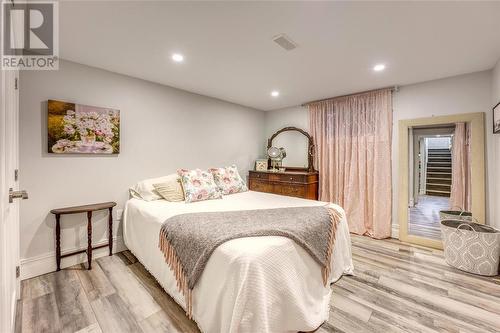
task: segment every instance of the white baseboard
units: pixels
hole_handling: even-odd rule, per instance
[[[391,235],[392,238],[399,239],[399,225],[397,224],[392,224]]]
[[[20,266],[20,278],[23,280],[48,273],[56,271],[57,266],[56,263],[56,257],[55,252],[53,252],[34,257],[21,259]],[[76,255],[61,259],[61,268],[65,268],[88,261],[87,260],[86,252]],[[113,253],[121,252],[127,249],[121,236],[113,238]],[[92,260],[108,255],[109,251],[107,247],[103,247],[92,251]],[[107,243],[107,238],[93,244],[93,246],[99,246]],[[62,254],[63,254],[79,250],[78,248],[74,248],[70,249],[61,250]]]

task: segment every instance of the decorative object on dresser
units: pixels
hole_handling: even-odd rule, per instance
[[[268,168],[268,160],[266,159],[257,159],[255,163],[255,170],[258,171],[266,171]]]
[[[298,132],[307,138],[307,168],[301,167],[294,167],[290,166],[281,167],[278,171],[274,170],[258,171],[249,171],[248,181],[250,190],[277,194],[316,200],[318,199],[318,189],[319,173],[315,171],[313,166],[314,150],[313,138],[305,131],[296,127],[286,127],[279,130],[268,139],[268,150],[273,146],[273,141],[280,133],[292,131]]]
[[[113,240],[112,225],[112,210],[116,203],[114,202],[105,202],[103,203],[98,203],[94,204],[70,207],[60,208],[51,210],[51,214],[55,214],[56,220],[56,257],[57,271],[59,271],[62,258],[82,253],[87,252],[88,264],[88,269],[91,270],[92,250],[104,247],[109,247],[109,255],[112,256],[112,244]],[[60,238],[60,219],[61,215],[77,214],[78,213],[87,213],[87,238],[88,244],[87,249],[83,249],[61,255]],[[108,243],[93,247],[92,244],[92,213],[95,211],[104,210],[109,209],[108,226]]]
[[[268,157],[271,162],[271,171],[272,171],[276,172],[281,170],[282,168],[282,161],[286,156],[286,150],[282,147],[278,148],[273,146],[267,149],[267,153]]]

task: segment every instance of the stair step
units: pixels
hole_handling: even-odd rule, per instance
[[[438,162],[447,163],[451,164],[452,162],[452,160],[450,159],[437,158],[435,159],[429,158],[431,159],[428,159],[427,163],[433,163]]]
[[[451,182],[451,175],[447,178],[446,179],[446,180]],[[439,177],[442,178],[446,178],[444,177]],[[432,177],[431,176],[431,178],[432,178]]]
[[[447,187],[451,187],[451,184],[435,183],[426,183],[427,186],[440,186]]]
[[[446,191],[450,191],[451,187],[451,184],[439,184],[433,183],[431,184],[427,183],[426,186],[426,190],[431,190]]]
[[[446,192],[442,192],[432,191],[427,190],[426,193],[426,195],[437,196],[446,197],[450,197],[450,193]]]
[[[445,161],[428,161],[428,164],[432,164],[447,165],[451,165],[451,162]]]
[[[442,170],[447,170],[447,169],[451,170],[451,167],[438,166],[432,167],[434,166],[429,166],[427,167],[428,171],[430,169],[437,170],[435,169]]]
[[[447,165],[429,165],[428,164],[427,169],[431,168],[434,169],[451,169],[451,167],[448,163]]]
[[[427,177],[427,181],[447,181],[451,182],[451,178],[435,177]]]
[[[444,172],[435,171],[431,171],[427,173],[429,174],[444,175],[451,175],[451,172],[446,171]]]
[[[448,193],[449,195],[450,191],[436,190],[429,190],[428,188],[427,192],[431,192],[442,193]]]

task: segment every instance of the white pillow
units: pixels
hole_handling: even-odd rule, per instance
[[[140,181],[134,186],[129,189],[129,192],[132,197],[140,199],[147,201],[152,201],[162,199],[162,198],[154,188],[153,184],[163,183],[171,181],[175,181],[180,177],[176,174],[169,174],[171,175],[161,177],[148,179]]]

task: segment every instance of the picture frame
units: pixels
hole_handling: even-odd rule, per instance
[[[493,133],[495,134],[499,134],[500,132],[500,102],[494,106],[493,109]]]
[[[268,160],[266,159],[257,159],[255,162],[255,171],[267,171],[268,169]]]
[[[57,100],[48,100],[47,103],[48,114],[47,119],[47,133],[48,153],[55,154],[119,154],[120,150],[120,111],[116,109],[85,105]]]

